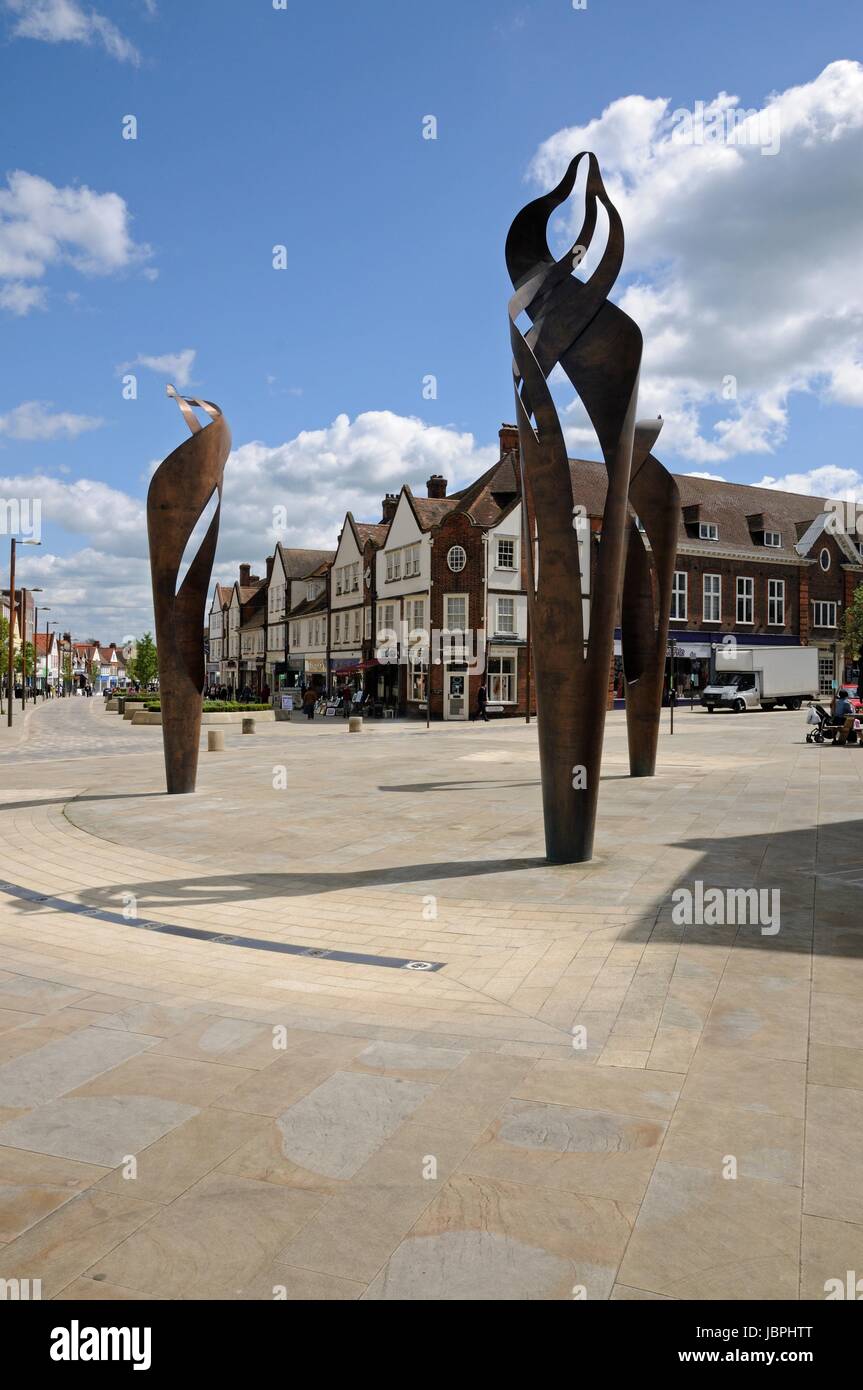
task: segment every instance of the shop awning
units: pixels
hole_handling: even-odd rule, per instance
[[[380,664],[376,658],[372,658],[350,666],[339,668],[336,673],[341,676],[359,673],[375,667]]]

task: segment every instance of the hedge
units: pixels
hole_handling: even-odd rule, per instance
[[[203,713],[240,712],[260,712],[272,710],[271,704],[262,704],[215,701],[203,701]],[[161,701],[147,701],[145,708],[148,712],[161,712]]]

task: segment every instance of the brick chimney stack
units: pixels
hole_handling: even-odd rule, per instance
[[[505,423],[503,423],[499,431],[500,451],[501,458],[511,451],[519,452],[519,436],[517,426]]]
[[[250,586],[251,578],[251,568],[250,564],[241,564],[239,567],[239,583],[241,588],[246,588]]]
[[[275,555],[267,556],[266,563],[266,576],[268,585],[271,579],[271,578],[274,565]]]
[[[431,499],[441,499],[446,497],[447,489],[447,480],[445,476],[437,474],[433,474],[427,481],[427,496]]]
[[[391,493],[387,493],[382,502],[382,521],[387,524],[393,519],[398,503],[398,495]]]

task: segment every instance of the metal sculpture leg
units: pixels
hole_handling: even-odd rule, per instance
[[[167,393],[176,399],[193,435],[162,461],[151,482],[147,499],[147,518],[159,669],[163,737],[167,790],[171,794],[195,792],[205,670],[203,635],[206,603],[218,535],[224,467],[231,447],[231,433],[219,407],[201,399],[179,397],[171,385]],[[218,501],[208,529],[178,588],[178,578],[186,547],[215,493]],[[203,427],[191,407],[203,408],[213,422]]]
[[[629,499],[651,546],[649,554],[633,519],[630,530],[623,590],[621,626],[630,771],[633,777],[653,776],[655,772],[680,503],[679,491],[674,479],[650,451],[660,431],[662,421],[640,421],[636,427]]]
[[[515,392],[529,556],[528,604],[533,641],[546,848],[550,862],[582,862],[592,857],[608,684],[623,565],[642,338],[637,325],[607,298],[622,264],[624,241],[621,220],[605,190],[594,154],[575,157],[557,189],[527,205],[515,218],[506,241],[506,261],[514,289],[509,308]],[[558,362],[579,394],[596,431],[609,476],[600,538],[594,538],[579,507],[577,470],[571,473],[561,426],[546,382]],[[557,262],[548,249],[546,231],[550,216],[572,192],[580,160],[588,159],[585,218],[576,244]],[[598,266],[585,282],[572,276],[589,246],[596,224],[598,202],[608,215],[608,243]],[[523,335],[516,320],[525,312],[534,326]],[[538,565],[534,564],[532,537],[536,539]]]

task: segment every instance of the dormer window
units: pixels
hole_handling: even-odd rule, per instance
[[[718,540],[718,526],[716,523],[704,522],[699,522],[699,539],[713,541]]]
[[[781,532],[768,530],[763,534],[764,545],[768,547],[780,548],[782,544],[782,539]]]

